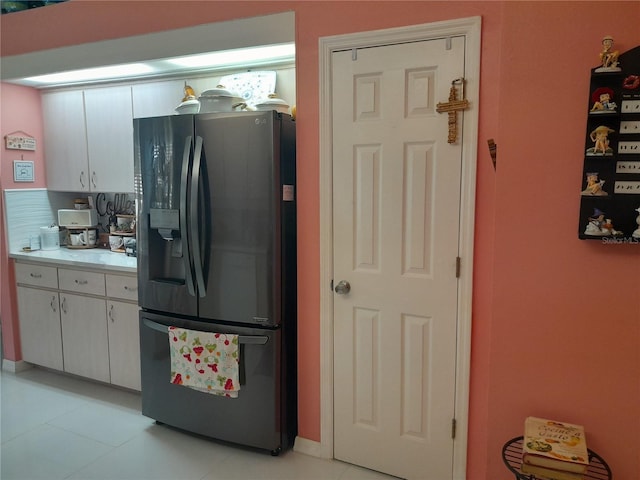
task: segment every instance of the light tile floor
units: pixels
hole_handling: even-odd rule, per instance
[[[137,480],[147,479],[190,480],[264,479],[327,480],[389,480],[395,478],[338,461],[324,460],[292,451],[273,457],[268,454],[222,444],[157,425],[140,413],[140,394],[126,391],[37,368],[16,374],[5,372],[0,373],[1,402],[1,426],[0,479],[5,480],[21,479],[30,480],[84,479]]]

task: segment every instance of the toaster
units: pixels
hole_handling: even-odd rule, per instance
[[[58,225],[62,227],[80,228],[81,227],[92,227],[98,224],[97,212],[96,209],[62,209],[58,211]]]

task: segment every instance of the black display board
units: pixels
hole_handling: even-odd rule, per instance
[[[620,55],[609,64],[603,60],[603,65],[592,69],[587,109],[588,115],[585,136],[584,166],[580,191],[580,215],[578,233],[580,239],[594,239],[604,243],[632,243],[640,245],[640,158],[640,45]]]

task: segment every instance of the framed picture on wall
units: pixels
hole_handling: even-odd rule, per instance
[[[14,166],[14,182],[34,182],[34,161],[14,160],[13,164]]]

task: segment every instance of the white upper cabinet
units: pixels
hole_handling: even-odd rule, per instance
[[[89,176],[84,104],[84,98],[82,90],[44,93],[42,97],[42,101],[44,124],[44,146],[47,177],[47,182],[49,189],[63,191],[89,191]]]
[[[116,86],[90,89],[51,92],[42,94],[44,126],[45,159],[47,172],[47,185],[50,190],[61,191],[122,192],[133,192],[133,121],[131,86]]]
[[[138,84],[133,85],[133,114],[134,118],[142,118],[173,115],[176,114],[175,108],[180,104],[184,95],[184,86],[185,82],[182,80],[172,80]]]
[[[133,131],[133,117],[131,91],[131,86],[118,86],[84,90],[87,139],[90,172],[90,190],[97,192],[133,192],[134,188]]]

